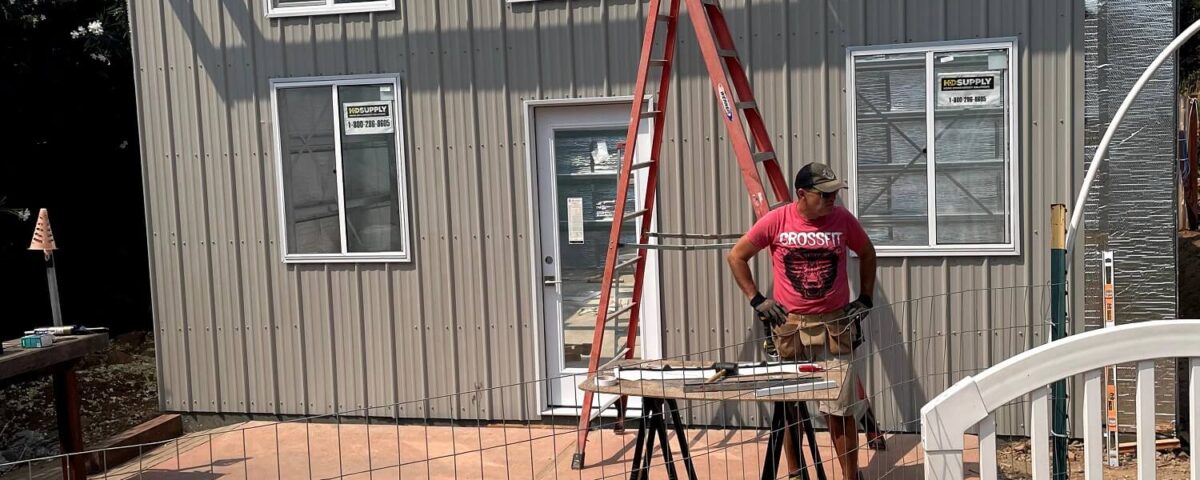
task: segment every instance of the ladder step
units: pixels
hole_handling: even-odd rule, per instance
[[[713,6],[720,7],[719,2],[718,0],[701,0],[700,4],[705,5],[709,5]]]
[[[641,118],[656,118],[659,113],[661,113],[661,111],[653,110],[649,110],[647,111],[643,111],[640,115]]]
[[[619,270],[626,267],[636,264],[640,257],[638,255],[634,255],[632,258],[628,259],[617,264],[614,268],[614,270]]]
[[[732,49],[718,49],[717,52],[719,56],[724,57],[729,57],[736,58],[737,56],[736,50]]]
[[[736,107],[740,109],[756,109],[757,107],[756,101],[741,101],[736,103]]]
[[[611,317],[618,317],[623,314],[628,312],[634,308],[637,304],[637,302],[630,301],[627,305],[616,310],[609,311],[608,315],[611,319]]]
[[[665,59],[652,59],[648,62],[653,66],[666,66],[669,62]]]
[[[658,21],[663,22],[667,22],[671,21],[674,17],[669,14],[664,14],[660,13],[656,17]]]
[[[779,207],[787,205],[791,203],[790,201],[783,201],[778,203],[772,204],[770,205],[770,209],[773,210]]]
[[[622,247],[643,249],[652,250],[677,251],[721,250],[731,248],[737,244],[730,241],[730,243],[689,244],[647,244],[637,243],[621,244]]]
[[[648,167],[655,162],[651,161],[644,161],[646,162],[641,162],[633,163],[631,166],[631,170],[636,170]]]
[[[759,152],[752,155],[753,159],[756,163],[760,163],[777,158],[774,152]]]
[[[622,221],[625,221],[637,218],[645,214],[650,210],[647,209],[642,209],[624,215],[622,218]]]

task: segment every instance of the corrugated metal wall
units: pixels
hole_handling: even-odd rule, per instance
[[[156,322],[163,408],[175,411],[301,414],[326,413],[532,381],[540,376],[534,345],[539,326],[529,270],[532,227],[527,212],[523,101],[537,99],[629,95],[647,6],[639,0],[543,1],[508,5],[502,0],[457,2],[399,1],[396,12],[267,19],[260,1],[131,0]],[[1045,229],[1049,203],[1068,201],[1082,157],[1082,5],[1071,0],[937,0],[725,1],[737,42],[787,171],[813,160],[825,160],[846,171],[845,48],[849,46],[1013,36],[1019,38],[1019,109],[1022,257],[882,259],[877,303],[910,302],[874,319],[878,345],[924,339],[918,346],[888,349],[869,376],[891,428],[914,428],[920,406],[957,379],[1045,339],[1031,324],[1043,321],[1044,289],[994,290],[1048,283]],[[285,265],[280,261],[269,78],[397,71],[402,76],[415,259],[411,264]],[[667,166],[660,186],[662,232],[739,232],[753,220],[719,120],[690,26],[683,27],[664,147]],[[740,343],[758,334],[719,252],[662,255],[665,355],[676,355]],[[537,412],[533,386],[499,390],[477,399],[443,398],[371,414],[442,418],[530,418]],[[1002,431],[1023,429],[1023,413],[1001,417]],[[1014,333],[988,339],[979,328]],[[944,296],[946,292],[976,289],[985,292]],[[758,422],[757,412],[738,421]]]

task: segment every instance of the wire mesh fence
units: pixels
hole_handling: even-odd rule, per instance
[[[490,418],[483,410],[508,411],[511,406],[486,404],[529,395],[502,395],[511,392],[547,391],[561,379],[577,385],[589,378],[581,373],[299,418],[246,422],[187,435],[177,439],[122,448],[137,450],[136,459],[114,466],[105,461],[112,449],[78,452],[95,459],[94,478],[410,478],[581,479],[628,478],[644,468],[656,479],[671,472],[687,479],[690,467],[698,478],[761,478],[772,463],[778,464],[777,477],[837,478],[856,465],[864,478],[921,479],[920,410],[924,404],[958,380],[1049,340],[1049,284],[959,291],[876,306],[862,323],[864,342],[843,368],[860,376],[861,386],[847,380],[841,388],[854,389],[848,408],[855,416],[854,427],[830,425],[827,402],[808,402],[808,420],[780,409],[754,388],[728,391],[718,399],[683,399],[665,403],[652,396],[644,378],[629,394],[625,419],[618,418],[620,404],[603,395],[597,403],[607,406],[590,425],[583,469],[573,469],[570,462],[579,442],[578,414],[583,392],[575,389],[573,403],[528,419]],[[997,432],[1001,437],[1001,471],[1018,479],[1031,470],[1020,446],[1028,434],[1030,403],[1026,397],[996,411]],[[671,362],[761,361],[765,332],[741,342],[710,350],[623,364],[623,370],[660,367]],[[66,464],[62,455],[0,464],[0,478],[54,478]],[[787,448],[772,447],[772,432],[780,433],[797,425],[803,469]],[[453,404],[459,418],[403,417],[395,412],[429,412],[431,404]],[[978,447],[968,439],[965,470],[978,473]],[[679,386],[660,374],[656,392]],[[640,424],[662,422],[660,429],[639,432]],[[879,430],[883,442],[868,442],[870,430]],[[768,365],[800,365],[808,362],[802,358]]]

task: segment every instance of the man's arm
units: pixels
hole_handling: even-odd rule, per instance
[[[756,283],[749,265],[749,261],[762,249],[749,240],[748,235],[743,235],[735,245],[727,256],[727,260],[736,282],[739,287],[743,292],[747,299],[751,299],[755,297],[758,291]]]
[[[868,238],[861,250],[855,250],[860,259],[859,265],[860,289],[860,294],[871,296],[874,292],[876,277],[876,252],[872,243]]]

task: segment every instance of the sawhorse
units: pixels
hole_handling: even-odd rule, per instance
[[[643,397],[642,409],[632,463],[631,480],[648,479],[655,445],[655,437],[659,438],[664,462],[669,480],[678,480],[678,475],[666,428],[666,416],[669,415],[676,436],[680,454],[689,480],[697,480],[694,466],[688,447],[676,399]],[[790,440],[799,457],[801,476],[804,480],[809,480],[807,464],[800,449],[801,426],[806,437],[817,475],[817,480],[827,480],[819,449],[817,445],[810,415],[804,402],[774,402],[771,430],[768,442],[768,448],[762,469],[762,480],[772,480],[776,478],[786,431],[791,431]]]

